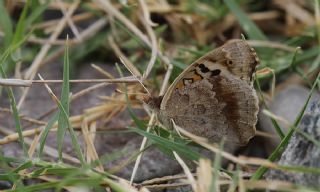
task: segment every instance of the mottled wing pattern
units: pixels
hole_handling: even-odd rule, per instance
[[[255,51],[243,40],[240,40],[231,40],[226,43],[222,46],[206,54],[194,62],[179,75],[168,89],[162,101],[166,101],[171,94],[172,91],[177,88],[181,88],[188,84],[201,80],[204,78],[209,78],[212,76],[219,75],[221,71],[226,75],[233,75],[246,82],[252,85],[252,80],[256,67],[260,63]],[[165,104],[165,102],[162,103]]]
[[[173,91],[171,96],[167,102],[166,110],[160,110],[159,115],[159,120],[165,125],[171,127],[170,121],[173,120],[176,124],[190,132],[199,136],[205,137],[214,142],[220,141],[223,137],[235,143],[242,144],[247,143],[250,138],[254,136],[255,132],[255,125],[257,121],[257,115],[258,107],[256,95],[251,86],[244,84],[236,78],[232,78],[220,76],[217,76],[210,79],[205,79],[186,86],[181,89],[177,89]]]
[[[163,98],[158,113],[159,119],[166,127],[171,127],[171,120],[181,127],[197,135],[208,138],[212,141],[216,142],[225,137],[235,143],[244,144],[255,134],[255,125],[257,120],[258,104],[258,100],[252,85],[252,79],[255,69],[259,62],[255,52],[244,40],[233,40],[210,52],[197,60],[180,75],[169,88]]]

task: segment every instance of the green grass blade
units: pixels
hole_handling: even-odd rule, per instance
[[[127,105],[127,108],[131,117],[137,126],[138,128],[143,129],[145,130],[147,126],[146,125],[146,124],[137,117],[134,113],[131,107],[131,105],[130,101],[128,97],[127,90],[127,85],[125,84],[123,84],[123,86],[125,93],[125,97]],[[120,77],[123,77],[123,74],[121,69],[117,63],[116,62],[116,66],[118,73],[119,71]]]
[[[282,139],[286,136],[285,135],[280,126],[278,122],[272,117],[270,117],[270,119],[272,123],[274,128],[275,128],[276,132],[281,139]],[[258,92],[262,99],[263,106],[268,110],[270,111],[269,108],[266,103],[263,95],[262,92],[259,81],[258,82],[258,78],[257,77],[255,81],[256,83],[256,87],[258,88]]]
[[[68,125],[69,111],[69,97],[70,93],[69,74],[69,69],[68,46],[66,42],[64,57],[63,77],[62,91],[61,94],[61,103],[62,107],[65,112],[65,115],[64,112],[60,110],[58,120],[57,140],[59,157],[59,160],[62,161],[62,151],[63,147],[64,139]]]
[[[311,89],[308,97],[304,105],[295,121],[293,126],[291,126],[287,134],[276,148],[269,157],[268,160],[272,161],[272,162],[279,158],[282,153],[287,145],[290,139],[294,132],[296,127],[297,127],[301,120],[303,116],[305,110],[312,96],[312,94],[317,84],[320,83],[320,72],[317,76],[316,80],[315,80]],[[251,180],[256,180],[260,179],[263,175],[268,169],[268,168],[262,166],[252,175]]]
[[[28,156],[27,149],[26,145],[23,138],[21,122],[20,121],[20,116],[18,111],[16,101],[13,92],[11,88],[5,88],[6,91],[8,95],[12,112],[15,124],[16,132],[17,132],[19,137],[19,141],[22,147],[25,158],[26,157]],[[0,67],[1,75],[4,77],[6,77],[5,73],[1,65]]]
[[[11,42],[12,42],[13,36],[13,29],[12,22],[7,12],[7,11],[4,6],[4,1],[0,1],[0,10],[1,14],[0,21],[0,25],[3,27],[1,27],[4,33],[4,40],[3,38],[4,43],[4,47],[9,47]]]
[[[24,141],[22,132],[22,128],[20,120],[20,116],[18,111],[15,98],[12,90],[10,87],[6,87],[5,89],[8,95],[12,112],[15,124],[15,127],[19,137],[19,141],[22,147],[24,154],[25,157],[28,157],[27,148]],[[10,54],[16,50],[18,48],[25,42],[26,38],[25,38],[21,40],[21,41],[11,45],[9,47],[2,55],[0,59],[0,74],[3,78],[7,78],[3,65],[6,61]]]
[[[139,134],[146,137],[156,145],[158,145],[172,151],[176,151],[179,154],[191,160],[198,160],[201,156],[200,154],[194,151],[186,145],[182,143],[173,142],[173,141],[166,139],[157,135],[152,134],[140,129],[134,128],[129,128],[129,129],[134,131]]]
[[[64,62],[63,81],[61,97],[61,101],[62,102],[58,101],[57,102],[59,109],[58,126],[57,137],[59,160],[62,161],[62,152],[64,140],[67,128],[68,128],[73,146],[82,165],[86,164],[85,163],[83,155],[81,149],[77,140],[77,137],[69,121],[69,111],[70,101],[69,96],[70,92],[69,75],[69,59],[68,44],[66,43],[65,53],[64,58]]]
[[[294,125],[295,127],[299,127],[297,126],[299,125],[305,111],[312,96],[312,94],[318,83],[319,85],[320,83],[320,74],[319,72],[312,86],[311,90],[305,103],[303,107],[299,113],[299,114],[295,120]]]
[[[314,61],[312,63],[308,71],[307,75],[308,75],[313,72],[320,68],[320,55],[318,55]],[[320,53],[320,49],[319,47],[319,51]]]
[[[33,23],[40,17],[38,16],[42,16],[43,12],[47,9],[50,2],[51,1],[44,2],[46,3],[40,4],[39,2],[33,1],[31,2],[37,5],[33,5],[34,8],[33,8],[31,13],[30,14],[27,18],[25,22],[25,24],[26,28],[30,27],[32,23]]]
[[[250,39],[260,40],[264,40],[267,41],[268,39],[264,34],[249,18],[241,9],[238,5],[234,0],[224,0],[224,1],[227,6],[232,12],[235,16],[245,32],[247,33]]]
[[[25,23],[26,25],[26,19],[28,8],[30,4],[30,0],[27,0],[26,4],[25,4],[21,14],[15,30],[15,33],[13,39],[13,43],[16,43],[21,41],[24,37],[25,30],[26,28]]]
[[[50,119],[45,127],[43,132],[42,133],[40,137],[39,143],[40,145],[38,154],[38,158],[41,158],[43,151],[45,145],[46,139],[50,130],[55,122],[58,120],[59,114],[60,113],[55,113],[55,115]]]
[[[320,24],[318,18],[319,20],[320,14],[320,8],[319,4],[320,4],[319,0],[314,0],[314,9],[316,22],[315,25],[316,23],[315,29],[316,27],[315,31],[316,29],[316,35],[318,39],[317,39],[318,41],[319,46],[320,44]]]
[[[13,40],[9,42],[10,46],[18,44],[23,41],[24,41],[25,37],[25,35],[23,35],[25,31],[25,27],[24,25],[27,14],[29,3],[29,1],[27,1],[24,7],[20,16],[16,27],[15,32],[13,36],[9,34],[9,38]],[[14,68],[14,62],[7,62],[1,64],[5,72],[10,71],[12,71]],[[7,32],[6,30],[5,32],[10,33],[9,30],[10,30],[12,35],[12,30],[13,29],[10,29],[10,25],[8,22],[8,20],[4,18],[5,22],[5,25],[8,25],[9,28]],[[14,56],[15,59],[17,56],[17,60],[21,59],[20,58],[20,52],[17,52]],[[19,47],[15,48],[17,49],[12,49],[10,53],[11,54],[18,50]],[[1,16],[2,18],[2,15]],[[12,25],[11,27],[12,28]]]
[[[17,173],[23,170],[31,168],[33,164],[32,165],[32,161],[26,161],[26,162],[22,164],[16,168],[15,168],[13,172]]]
[[[308,140],[310,141],[316,146],[320,149],[320,142],[315,138],[309,134],[302,131],[302,130],[295,128],[295,131],[300,134]]]
[[[68,118],[69,116],[63,106],[61,102],[59,101],[57,101],[58,107],[60,112],[62,116],[65,120],[63,121],[67,122],[66,125],[66,129],[67,127],[70,133],[71,140],[76,153],[80,161],[83,166],[85,165],[84,157],[82,153],[81,148],[77,140],[77,137],[74,131]]]
[[[295,172],[299,173],[314,174],[320,175],[320,169],[318,168],[312,167],[300,166],[296,166],[298,165],[292,166],[280,165],[279,167],[281,170]]]

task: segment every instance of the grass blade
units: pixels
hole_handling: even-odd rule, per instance
[[[64,139],[68,125],[69,109],[69,97],[70,93],[69,76],[69,71],[68,46],[66,42],[64,58],[63,76],[63,80],[61,96],[61,103],[63,110],[64,108],[65,113],[61,110],[60,109],[58,120],[57,143],[58,145],[59,160],[62,161],[62,151],[63,147]]]
[[[42,4],[37,3],[39,2],[32,1],[32,3],[36,3],[39,5],[34,6],[34,8],[32,9],[30,14],[26,20],[25,24],[26,28],[30,27],[32,23],[36,21],[39,17],[40,16],[42,16],[43,12],[47,9],[50,2],[48,1]]]
[[[238,20],[243,29],[248,35],[250,39],[260,40],[264,40],[267,41],[268,39],[264,34],[249,18],[241,9],[238,5],[234,0],[224,0],[225,3],[230,10],[231,10]]]
[[[28,8],[30,4],[30,0],[27,0],[26,4],[25,4],[21,14],[15,30],[15,33],[13,39],[13,43],[15,43],[19,42],[23,39],[25,30],[26,28],[26,19]]]
[[[177,143],[172,141],[153,134],[136,128],[129,128],[129,129],[134,131],[139,134],[146,137],[155,144],[160,146],[166,149],[168,149],[172,151],[176,151],[178,154],[183,156],[191,160],[200,160],[198,159],[202,156],[200,154],[192,150],[186,145],[182,143]]]
[[[219,190],[219,183],[218,185],[219,177],[219,171],[221,167],[221,152],[223,148],[224,144],[224,142],[223,138],[220,144],[219,151],[220,152],[215,154],[214,163],[214,167],[213,167],[214,172],[213,172],[211,184],[210,188],[210,192],[220,191]]]
[[[275,128],[276,132],[281,139],[282,139],[286,136],[285,135],[280,126],[278,122],[272,117],[270,117],[270,119],[272,123],[274,128]],[[270,111],[269,108],[266,103],[263,95],[262,92],[259,81],[258,82],[258,78],[256,78],[256,87],[258,88],[258,92],[262,99],[263,106],[268,110]]]
[[[20,120],[20,116],[18,111],[15,98],[12,90],[10,87],[6,87],[5,89],[8,95],[12,112],[15,124],[15,127],[19,137],[19,141],[22,147],[24,154],[25,158],[26,157],[28,156],[27,149],[26,145],[25,145],[22,132],[22,128]],[[22,45],[25,41],[27,37],[26,37],[20,41],[8,47],[8,49],[2,55],[0,59],[0,74],[3,78],[7,78],[3,65],[6,61],[10,54],[13,52]]]
[[[11,42],[13,38],[13,29],[11,20],[7,12],[7,11],[4,6],[4,1],[0,1],[0,13],[1,11],[0,23],[2,27],[1,27],[4,33],[4,40],[3,38],[4,43],[4,47],[9,47]]]
[[[38,154],[38,158],[41,158],[43,151],[46,139],[50,130],[55,122],[58,120],[59,114],[60,113],[56,113],[48,122],[41,135],[39,142],[40,145]]]
[[[64,140],[67,128],[68,128],[73,146],[82,165],[86,164],[85,163],[83,155],[81,151],[81,147],[80,147],[78,142],[77,141],[77,137],[73,129],[69,120],[69,113],[70,101],[69,96],[70,92],[69,75],[69,59],[68,44],[67,42],[66,44],[64,59],[64,63],[63,80],[62,90],[61,97],[61,101],[62,102],[58,101],[57,102],[59,109],[58,126],[57,137],[59,160],[62,161],[62,152]],[[67,41],[68,43],[68,38],[67,37]]]

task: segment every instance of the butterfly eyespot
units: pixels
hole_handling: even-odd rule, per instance
[[[199,66],[200,69],[202,73],[206,73],[210,71],[209,68],[207,68],[202,62]]]
[[[216,69],[211,71],[211,76],[216,76],[220,74],[221,72],[221,70],[220,69]]]
[[[227,60],[227,64],[230,65],[234,64],[233,63],[232,60]]]

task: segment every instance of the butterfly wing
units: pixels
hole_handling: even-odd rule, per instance
[[[250,138],[254,136],[255,132],[255,125],[257,121],[258,101],[254,90],[248,84],[244,84],[236,78],[218,76],[209,79],[205,79],[186,86],[181,89],[177,89],[173,91],[171,96],[166,103],[166,110],[160,110],[159,115],[160,121],[166,126],[171,127],[171,120],[175,121],[175,124],[199,136],[205,137],[214,142],[220,141],[223,137],[235,143],[243,144],[247,143]]]
[[[247,142],[255,133],[255,125],[257,121],[258,101],[255,91],[252,86],[252,76],[258,61],[254,51],[242,40],[233,40],[207,54],[196,61],[183,72],[174,82],[169,88],[162,101],[160,106],[159,119],[165,126],[171,127],[171,120],[173,120],[176,124],[197,135],[208,138],[212,141],[219,141],[223,136],[236,143],[243,144]]]
[[[171,94],[174,89],[178,89],[182,88],[186,85],[203,79],[204,78],[209,78],[223,72],[223,75],[233,75],[246,82],[252,85],[252,81],[254,73],[259,62],[258,58],[255,51],[248,45],[246,41],[238,39],[234,40],[230,40],[222,46],[206,54],[194,62],[183,71],[175,80],[168,89],[166,93],[163,98],[162,109],[164,108],[165,102]]]

